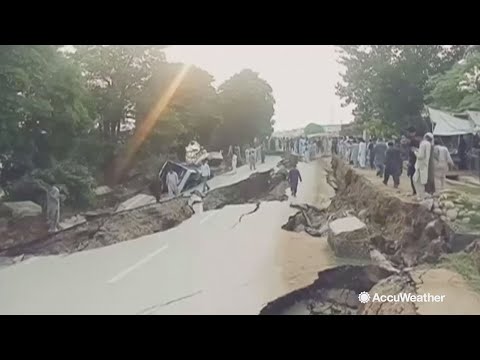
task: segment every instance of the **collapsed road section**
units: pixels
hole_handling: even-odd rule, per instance
[[[447,305],[442,309],[422,306],[414,302],[384,303],[372,302],[365,304],[359,303],[359,294],[364,291],[383,295],[410,294],[423,296],[433,285],[424,283],[426,277],[444,292],[451,291],[445,284],[451,278],[457,278],[458,274],[442,268],[437,268],[445,255],[455,251],[465,250],[468,254],[475,247],[474,236],[469,237],[454,231],[442,212],[437,210],[443,205],[436,198],[420,203],[406,199],[378,188],[366,178],[334,156],[331,169],[327,169],[327,182],[337,191],[327,209],[319,209],[307,204],[296,206],[299,211],[290,217],[282,229],[290,231],[305,232],[326,242],[337,257],[349,260],[360,260],[372,265],[335,267],[318,273],[318,279],[311,285],[295,291],[270,302],[259,314],[413,314],[450,312],[461,313],[468,307]],[[477,300],[471,293],[467,296],[470,302],[470,312],[478,313]],[[452,292],[468,292],[463,284],[460,291],[457,287]],[[448,203],[442,207],[448,210]]]
[[[147,235],[167,230],[180,224],[192,216],[194,212],[189,198],[181,196],[159,203],[148,203],[142,206],[123,210],[122,206],[115,211],[102,211],[83,214],[84,221],[63,231],[15,244],[15,238],[23,238],[20,233],[25,230],[18,226],[16,219],[12,219],[0,236],[10,237],[12,241],[4,241],[11,245],[0,250],[0,257],[16,257],[22,255],[46,255],[71,253],[111,245],[116,243],[135,239]],[[214,189],[207,193],[203,200],[203,207],[204,211],[219,209],[227,205],[250,203],[257,203],[261,201],[285,200],[286,178],[286,171],[282,169],[276,172],[272,169],[268,171],[255,173],[249,177],[234,184]],[[43,222],[40,218],[36,222],[29,218],[30,226],[25,229],[33,229],[33,223],[43,227]],[[29,230],[29,236],[34,235]]]

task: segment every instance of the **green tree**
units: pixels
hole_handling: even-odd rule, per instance
[[[433,88],[428,99],[429,105],[433,107],[444,109],[450,111],[480,110],[480,51],[468,56],[462,61],[454,65],[450,70],[445,73],[432,78],[431,83]]]
[[[344,65],[346,70],[342,75],[342,82],[337,85],[337,94],[345,100],[344,105],[355,104],[354,113],[356,120],[361,123],[367,123],[373,119],[380,120],[388,128],[392,128],[398,131],[410,125],[421,127],[426,125],[422,119],[422,113],[425,95],[429,90],[429,84],[428,80],[431,76],[444,72],[463,56],[467,47],[462,45],[449,46],[435,45],[342,45],[341,50],[340,63]]]
[[[77,52],[72,56],[81,66],[91,92],[95,98],[97,127],[106,138],[115,138],[119,135],[121,127],[129,118],[135,118],[135,103],[138,96],[151,76],[158,64],[164,62],[165,58],[162,49],[166,46],[124,45],[76,45]]]
[[[139,95],[137,103],[137,129],[152,111],[156,104],[168,98],[165,109],[154,115],[154,119],[148,119],[155,123],[149,136],[148,147],[164,151],[171,146],[184,146],[194,138],[206,146],[210,143],[211,134],[221,121],[221,117],[217,94],[213,85],[214,77],[207,72],[194,66],[187,67],[183,64],[164,63],[157,67],[155,72],[146,84],[145,88]]]
[[[264,80],[260,78],[256,72],[246,69],[226,80],[219,88],[219,92],[220,104],[222,112],[223,122],[218,129],[216,136],[216,144],[222,147],[235,144],[241,144],[252,143],[255,137],[261,139],[270,135],[273,131],[273,120],[275,99],[274,99],[271,86]]]
[[[80,70],[59,52],[56,45],[8,45],[1,47],[0,54],[0,116],[0,151],[5,157],[3,176],[7,173],[17,176],[30,169],[49,166],[51,158],[64,159],[72,152],[72,141],[77,135],[87,132],[92,125],[89,109],[90,100]]]

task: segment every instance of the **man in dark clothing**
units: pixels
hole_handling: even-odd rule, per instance
[[[410,139],[409,142],[408,164],[407,175],[410,178],[412,191],[413,191],[413,196],[417,194],[414,183],[413,178],[414,175],[416,170],[415,169],[415,164],[417,159],[414,150],[419,148],[419,146],[420,140],[413,135]]]
[[[296,165],[294,165],[292,169],[289,172],[288,177],[288,181],[290,185],[292,197],[296,197],[298,184],[298,181],[302,182],[302,179],[299,171],[296,167]]]
[[[384,173],[385,159],[387,147],[386,143],[385,143],[382,138],[378,139],[376,144],[374,148],[374,164],[377,170],[377,173],[376,173],[378,177],[383,177]]]
[[[389,142],[387,152],[386,150],[385,163],[384,179],[384,183],[386,186],[391,175],[393,178],[394,184],[394,188],[398,188],[400,181],[400,176],[402,169],[402,164],[401,153],[399,148],[394,146],[393,142]]]
[[[370,166],[372,170],[375,169],[374,160],[374,149],[375,145],[373,139],[370,139],[369,142],[367,149],[368,150]]]

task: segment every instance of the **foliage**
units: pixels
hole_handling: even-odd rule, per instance
[[[325,132],[324,128],[321,125],[313,123],[311,123],[307,125],[304,130],[305,135],[315,134],[317,133],[321,133]]]
[[[140,161],[174,151],[180,158],[186,144],[193,139],[208,147],[217,134],[215,145],[243,144],[268,135],[272,132],[274,104],[271,87],[253,71],[245,70],[225,82],[218,91],[213,87],[214,78],[208,72],[196,67],[166,62],[162,46],[102,45],[76,45],[71,52],[61,45],[5,45],[0,48],[0,158],[1,165],[0,185],[8,190],[12,200],[37,200],[44,197],[43,182],[64,184],[69,194],[67,201],[75,206],[86,206],[92,202],[94,181],[92,174],[108,179],[111,174],[115,174],[120,160],[132,142],[149,119],[154,126],[141,136],[140,147],[135,149],[132,159]],[[163,110],[151,116],[161,99],[168,99]]]
[[[76,45],[77,51],[73,56],[82,69],[90,90],[96,100],[95,107],[97,125],[102,133],[107,137],[113,138],[118,136],[122,125],[126,123],[127,118],[135,118],[135,102],[137,98],[159,63],[164,62],[163,46],[127,45]]]
[[[209,144],[212,132],[218,125],[221,120],[220,111],[216,91],[212,84],[214,79],[208,72],[193,66],[187,68],[182,64],[173,64],[165,63],[158,66],[156,71],[146,84],[145,89],[140,95],[137,102],[137,130],[157,103],[169,98],[166,108],[159,112],[151,119],[155,124],[147,142],[146,146],[154,151],[166,151],[168,147],[184,146],[194,138],[203,144]],[[175,79],[184,74],[176,89],[171,88],[177,83]]]
[[[226,80],[219,88],[219,99],[223,119],[223,123],[218,128],[216,136],[216,142],[218,146],[223,147],[235,144],[241,144],[252,143],[255,137],[262,139],[270,135],[273,131],[273,124],[272,117],[274,114],[274,107],[275,101],[272,92],[272,88],[266,81],[262,79],[252,70],[246,69]]]
[[[31,174],[32,179],[39,179],[46,183],[51,185],[56,184],[65,186],[67,191],[67,196],[66,203],[80,208],[90,206],[93,202],[95,197],[94,195],[94,191],[96,184],[87,167],[71,161],[64,162],[58,162],[48,169],[35,169]]]
[[[465,60],[456,64],[444,74],[438,75],[431,79],[431,85],[433,88],[428,99],[430,106],[455,112],[459,112],[467,110],[480,110],[480,51],[465,58]]]
[[[344,105],[355,104],[354,110],[355,120],[362,123],[368,123],[373,119],[377,119],[388,128],[392,128],[399,131],[411,125],[421,128],[426,126],[422,119],[422,112],[424,105],[424,98],[429,89],[428,77],[444,72],[462,57],[466,49],[465,45],[456,45],[448,47],[440,45],[341,45],[340,63],[344,65],[347,70],[342,75],[342,82],[337,85],[337,94],[345,100]]]
[[[91,123],[88,106],[89,97],[82,77],[78,68],[58,52],[56,46],[44,45],[10,45],[1,47],[0,54],[0,106],[2,110],[0,114],[0,150],[8,159],[21,161],[26,168],[49,166],[51,157],[62,158],[68,156],[72,138],[87,130]]]

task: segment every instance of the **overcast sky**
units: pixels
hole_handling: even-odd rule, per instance
[[[216,86],[245,68],[249,68],[257,72],[272,86],[276,103],[274,117],[277,121],[274,130],[286,130],[302,127],[311,122],[322,124],[344,124],[353,120],[350,109],[340,108],[341,101],[335,94],[335,84],[340,80],[339,73],[343,69],[336,61],[337,57],[334,46],[330,45],[216,45],[176,45],[166,49],[167,61],[189,63],[205,69],[216,78]]]

